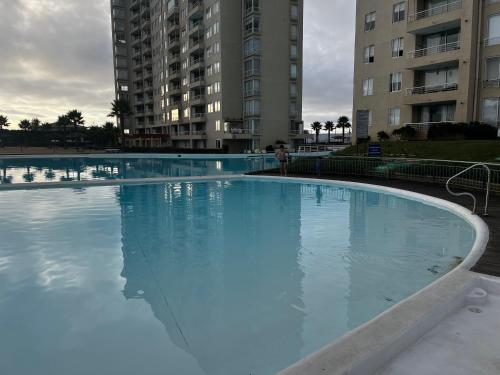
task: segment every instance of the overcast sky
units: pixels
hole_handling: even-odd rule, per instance
[[[7,115],[12,124],[17,124],[21,119],[37,117],[44,121],[54,122],[58,115],[75,108],[83,112],[88,124],[101,124],[108,120],[109,104],[114,97],[109,0],[0,0],[0,114]],[[336,120],[340,114],[351,115],[354,36],[355,0],[305,0],[304,71],[304,119],[307,124],[314,121]]]

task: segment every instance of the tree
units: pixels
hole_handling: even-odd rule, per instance
[[[37,118],[32,118],[30,126],[31,130],[37,130],[39,129],[41,125],[41,121]]]
[[[322,125],[321,122],[316,121],[311,124],[311,129],[315,131],[316,135],[316,144],[320,143],[319,142],[319,133],[322,129]]]
[[[63,128],[63,138],[64,136],[63,142],[65,149],[66,147],[66,136],[67,128],[71,123],[69,118],[67,115],[63,115],[58,117],[57,124],[58,126]]]
[[[337,128],[342,129],[342,143],[345,143],[345,129],[347,128],[351,128],[351,125],[347,116],[340,116],[337,122]]]
[[[335,128],[335,125],[333,121],[326,121],[324,127],[324,129],[328,131],[328,143],[330,143],[331,139],[331,130],[332,132]]]
[[[29,120],[25,119],[21,121],[20,120],[19,127],[20,129],[26,131],[28,131],[31,127],[31,122]]]
[[[68,112],[66,116],[68,117],[69,121],[73,126],[74,130],[77,130],[78,126],[82,126],[86,123],[83,117],[81,112],[77,110],[72,110]]]
[[[0,131],[3,130],[4,127],[9,127],[10,123],[8,122],[8,118],[6,116],[0,115]]]
[[[132,110],[129,101],[126,99],[116,99],[111,103],[112,107],[112,112],[107,116],[112,117],[117,117],[119,120],[120,138],[122,146],[124,144],[125,126],[125,117],[132,115]]]

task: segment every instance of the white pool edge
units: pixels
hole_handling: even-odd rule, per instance
[[[473,247],[467,257],[458,267],[428,286],[390,308],[381,314],[314,353],[308,356],[279,373],[279,375],[305,375],[326,374],[331,375],[340,374],[365,375],[373,373],[436,325],[447,316],[462,306],[467,292],[479,282],[482,276],[469,271],[483,254],[489,239],[489,229],[485,222],[465,208],[457,204],[437,198],[404,190],[369,184],[353,182],[303,178],[289,178],[269,176],[225,175],[215,176],[110,180],[96,180],[77,182],[66,182],[0,185],[0,191],[92,187],[105,186],[214,181],[247,180],[293,183],[302,183],[310,185],[328,185],[381,192],[417,201],[450,211],[468,222],[476,232],[476,238]]]

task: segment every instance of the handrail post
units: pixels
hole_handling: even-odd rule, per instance
[[[472,214],[476,214],[477,205],[477,201],[476,197],[472,194],[468,192],[456,193],[452,191],[449,185],[454,179],[471,170],[479,166],[483,167],[487,172],[486,195],[486,199],[484,211],[483,215],[488,217],[488,211],[490,191],[491,177],[491,170],[486,164],[482,163],[478,163],[471,166],[449,178],[446,184],[446,188],[449,193],[454,196],[458,197],[463,196],[467,196],[472,198],[474,204],[473,207]]]

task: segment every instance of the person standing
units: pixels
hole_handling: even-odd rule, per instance
[[[283,176],[287,177],[287,167],[289,154],[287,150],[285,149],[284,145],[280,145],[279,149],[276,152],[276,157],[279,162],[280,166],[280,175]]]

